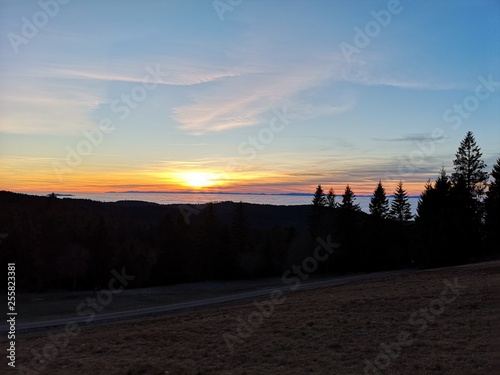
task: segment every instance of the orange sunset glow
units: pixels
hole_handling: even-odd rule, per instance
[[[98,15],[92,5],[64,6],[67,17],[54,18],[56,28],[49,27],[26,45],[4,38],[2,45],[2,109],[0,113],[0,188],[9,191],[49,193],[128,191],[271,193],[313,193],[318,183],[340,195],[348,183],[357,195],[370,195],[380,179],[390,195],[401,180],[409,195],[420,195],[427,180],[434,180],[442,167],[451,172],[452,158],[466,127],[472,130],[481,145],[487,165],[493,165],[499,145],[496,77],[490,69],[487,42],[480,49],[477,42],[490,33],[474,28],[475,38],[468,27],[455,24],[455,35],[462,35],[460,46],[437,41],[434,50],[452,49],[465,62],[450,69],[445,59],[435,59],[426,48],[426,36],[414,33],[406,35],[414,42],[400,45],[396,29],[390,30],[364,49],[352,45],[360,38],[351,34],[358,17],[354,8],[334,22],[316,4],[310,8],[316,20],[308,27],[285,21],[301,15],[306,2],[297,2],[297,9],[280,20],[259,17],[264,3],[245,5],[246,12],[234,13],[235,19],[249,26],[245,30],[221,21],[217,15],[201,12],[195,25],[176,2],[159,12],[161,19],[137,21],[134,10],[110,23],[108,11]],[[141,27],[149,27],[152,33],[138,44],[122,42],[142,33]],[[99,30],[90,31],[78,19],[101,19]],[[65,21],[69,19],[81,27],[72,40],[59,37],[73,31]],[[20,19],[31,10],[11,5]],[[2,18],[4,35],[14,32],[6,18]],[[287,33],[269,33],[268,26],[274,23]],[[422,62],[414,66],[414,58],[405,61],[405,56],[422,56]],[[380,59],[375,44],[382,44],[385,58]],[[410,23],[415,13],[404,13]],[[439,30],[425,30],[428,36]],[[466,53],[469,46],[475,53]]]

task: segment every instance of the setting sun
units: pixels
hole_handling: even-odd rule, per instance
[[[210,187],[216,184],[216,176],[213,174],[205,172],[187,172],[185,173],[181,173],[180,176],[182,179],[184,185],[196,188]]]

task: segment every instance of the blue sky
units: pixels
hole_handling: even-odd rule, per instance
[[[370,193],[381,178],[390,192],[400,178],[413,194],[419,192],[428,178],[434,179],[443,164],[451,172],[454,153],[468,129],[473,131],[489,168],[500,155],[500,3],[496,1],[260,1],[256,0],[186,1],[23,1],[5,0],[0,3],[0,169],[1,189],[21,191],[191,190],[196,189],[265,192],[309,192],[319,183],[340,192],[348,182],[359,193]],[[346,45],[357,52],[345,54]]]

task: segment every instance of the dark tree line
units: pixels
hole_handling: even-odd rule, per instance
[[[383,184],[379,181],[371,199],[369,207],[370,215],[364,213],[356,202],[356,196],[351,187],[347,185],[339,203],[334,202],[327,205],[328,199],[322,199],[323,189],[321,185],[317,187],[312,204],[312,208],[309,220],[309,228],[310,236],[312,243],[318,237],[334,236],[335,241],[341,244],[337,251],[323,267],[339,273],[393,269],[407,266],[411,264],[409,245],[414,228],[411,211],[407,193],[401,182],[397,185],[393,200],[390,206]],[[334,197],[332,189],[329,195]]]
[[[454,171],[450,177],[443,168],[434,183],[428,181],[419,201],[416,224],[418,229],[422,260],[426,265],[433,266],[461,263],[470,259],[493,254],[498,248],[498,234],[500,230],[498,220],[494,218],[499,213],[498,198],[498,173],[500,166],[500,159],[494,165],[491,173],[492,181],[488,181],[490,176],[485,170],[486,165],[482,159],[482,153],[476,142],[472,132],[468,132],[460,145],[453,161]],[[484,194],[487,188],[489,193]]]
[[[493,167],[491,174],[486,173],[480,149],[469,131],[461,143],[454,161],[454,171],[449,175],[443,168],[434,182],[428,181],[418,203],[416,219],[412,217],[407,193],[401,181],[397,184],[391,205],[381,180],[376,186],[369,206],[370,214],[362,212],[351,187],[347,185],[339,203],[332,188],[326,194],[319,184],[310,206],[272,206],[225,202],[197,207],[189,222],[175,205],[168,206],[142,202],[125,202],[107,203],[84,200],[32,196],[0,191],[0,259],[3,263],[16,262],[18,290],[36,291],[55,289],[81,290],[107,285],[111,270],[126,267],[127,273],[135,276],[133,288],[196,281],[281,276],[285,270],[313,255],[319,237],[325,240],[329,235],[332,241],[340,244],[333,254],[319,264],[318,272],[331,273],[365,272],[410,267],[430,267],[456,264],[498,253],[500,238],[500,158]]]
[[[336,238],[341,244],[335,269],[351,271],[368,271],[410,266],[430,267],[452,265],[498,253],[500,234],[500,158],[494,166],[490,175],[484,171],[486,165],[472,133],[468,132],[462,141],[453,160],[454,170],[450,176],[443,168],[434,183],[428,181],[419,199],[416,218],[414,222],[407,193],[401,180],[396,187],[393,200],[390,205],[382,181],[379,181],[373,193],[369,206],[370,215],[363,214],[355,203],[355,194],[347,184],[340,204],[330,202],[327,207],[335,207],[333,211],[324,209],[328,200],[324,195],[322,186],[318,185],[312,202],[313,206],[309,220],[311,238],[328,233],[336,233]]]
[[[199,213],[190,217],[188,224],[176,205],[165,206],[143,202],[102,203],[88,200],[60,199],[55,196],[39,197],[0,191],[0,233],[9,234],[0,242],[0,259],[2,263],[15,262],[17,267],[17,286],[19,290],[40,291],[52,289],[85,290],[107,285],[111,270],[126,267],[127,273],[136,276],[133,287],[141,287],[185,282],[278,276],[294,262],[303,258],[307,243],[304,221],[308,207],[286,207],[262,206],[228,202],[200,206]],[[291,215],[288,220],[273,219],[274,211],[283,209]],[[262,211],[274,225],[259,224]]]

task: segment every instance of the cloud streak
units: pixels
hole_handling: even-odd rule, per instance
[[[424,133],[417,133],[413,134],[409,134],[401,137],[385,138],[373,138],[371,139],[375,141],[386,142],[419,142],[436,141],[436,137],[433,137],[432,134]]]
[[[163,75],[158,83],[162,85],[181,86],[191,86],[219,80],[226,78],[239,76],[242,73],[221,70],[211,71],[202,68],[196,69],[188,69],[180,67],[174,68],[167,64],[152,64],[143,66],[143,71],[137,73],[100,71],[97,69],[88,70],[82,69],[57,68],[48,70],[46,74],[50,77],[60,79],[77,79],[114,82],[142,83],[146,74],[144,68],[156,65],[160,65]]]

